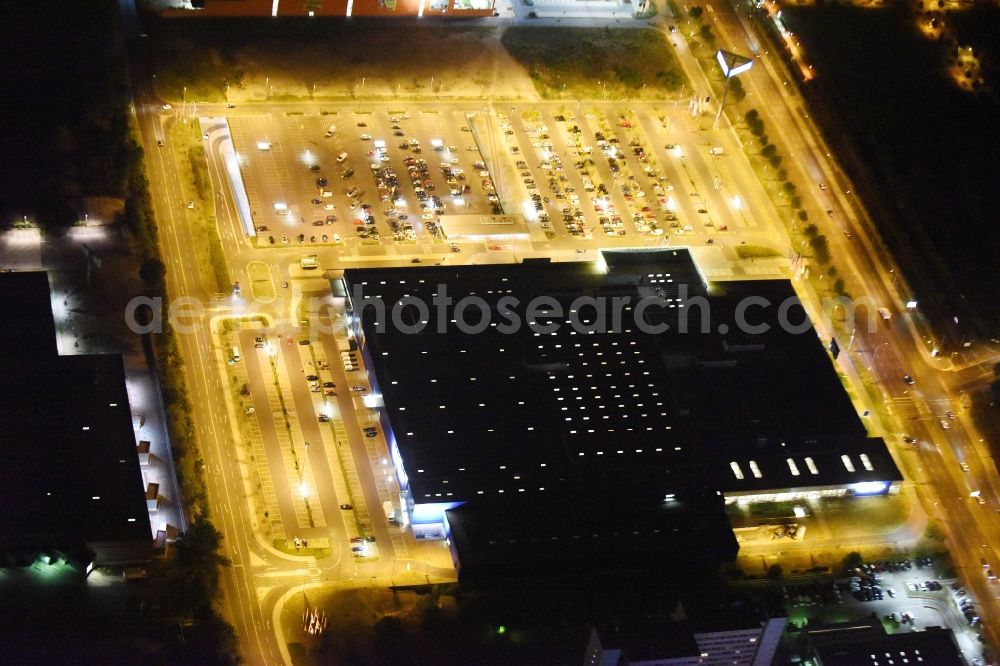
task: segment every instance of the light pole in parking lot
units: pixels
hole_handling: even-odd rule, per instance
[[[723,110],[731,79],[748,70],[753,66],[753,59],[728,52],[720,49],[716,52],[716,57],[725,78],[724,90],[713,125],[713,129],[718,129],[719,124]]]

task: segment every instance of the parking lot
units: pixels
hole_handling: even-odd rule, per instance
[[[407,245],[445,242],[437,223],[441,214],[519,214],[526,217],[533,241],[591,241],[599,246],[720,243],[765,233],[766,215],[748,205],[760,184],[743,182],[737,158],[702,135],[690,134],[670,112],[640,114],[610,105],[572,112],[558,105],[518,106],[503,109],[451,108],[445,110],[344,108],[336,112],[234,115],[229,118],[260,246],[343,244],[352,247],[394,244],[404,253]]]
[[[976,613],[977,604],[964,589],[950,579],[940,579],[936,570],[941,564],[928,557],[918,557],[911,559],[865,563],[847,577],[834,582],[791,584],[782,587],[783,603],[791,622],[800,625],[813,618],[825,623],[864,618],[871,615],[880,618],[888,632],[919,631],[929,626],[943,626],[954,630],[958,644],[972,664],[979,656],[979,619]]]

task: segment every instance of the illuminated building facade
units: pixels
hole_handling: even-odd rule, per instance
[[[163,16],[171,17],[398,17],[434,17],[467,18],[494,16],[494,0],[192,0],[190,8],[169,8],[162,11]]]

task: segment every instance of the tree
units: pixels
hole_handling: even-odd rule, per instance
[[[763,146],[761,151],[761,155],[766,158],[770,158],[771,156],[775,155],[777,151],[776,146],[770,143]]]
[[[803,229],[804,235],[808,238],[813,238],[817,236],[819,232],[818,227],[814,224],[810,224]]]
[[[844,556],[842,563],[845,572],[851,571],[859,567],[863,563],[863,559],[861,553],[857,551],[851,551]]]
[[[736,102],[740,102],[744,100],[747,94],[741,82],[738,78],[732,77],[729,82],[730,93]]]
[[[403,624],[400,619],[394,616],[384,616],[373,625],[373,631],[377,649],[383,656],[397,661],[405,659],[407,648],[407,637]]]
[[[990,407],[995,407],[1000,405],[1000,379],[996,379],[990,383],[987,395],[988,395],[990,402]]]
[[[783,190],[786,194],[790,196],[794,194],[796,190],[796,186],[791,181],[785,181],[782,185]]]
[[[797,195],[793,195],[790,199],[790,204],[795,210],[801,209],[802,201],[801,197]]]
[[[139,275],[142,280],[148,289],[155,290],[162,285],[166,272],[165,265],[160,259],[154,258],[150,258],[143,261],[139,269]]]
[[[769,566],[767,570],[767,578],[774,580],[782,577],[783,573],[782,565],[776,563]]]
[[[228,565],[229,561],[219,552],[223,536],[203,514],[194,520],[185,534],[174,546],[171,567],[176,587],[190,602],[192,609],[210,605],[217,595],[220,575],[219,567]]]
[[[814,253],[814,257],[818,263],[826,265],[830,260],[828,243],[826,237],[822,235],[819,235],[809,239],[809,244]]]
[[[780,155],[774,154],[767,159],[773,168],[778,169],[782,163],[782,159]],[[787,171],[783,171],[787,176]]]
[[[694,6],[689,10],[689,14],[692,19],[699,20],[702,16],[704,9],[700,6]]]
[[[838,278],[834,283],[833,287],[833,291],[839,296],[844,296],[846,293],[845,288],[845,284],[843,279]]]
[[[799,220],[804,222],[808,220],[808,214],[806,210],[802,209],[798,210],[797,215]]]
[[[764,124],[756,109],[752,109],[745,114],[744,118],[750,130],[754,135],[759,137],[764,134]]]

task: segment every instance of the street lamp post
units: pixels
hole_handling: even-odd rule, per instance
[[[730,85],[730,80],[740,74],[745,72],[751,68],[753,64],[753,59],[741,56],[721,50],[717,50],[716,57],[725,78],[725,83],[723,93],[713,125],[713,129],[718,129],[719,124]]]

